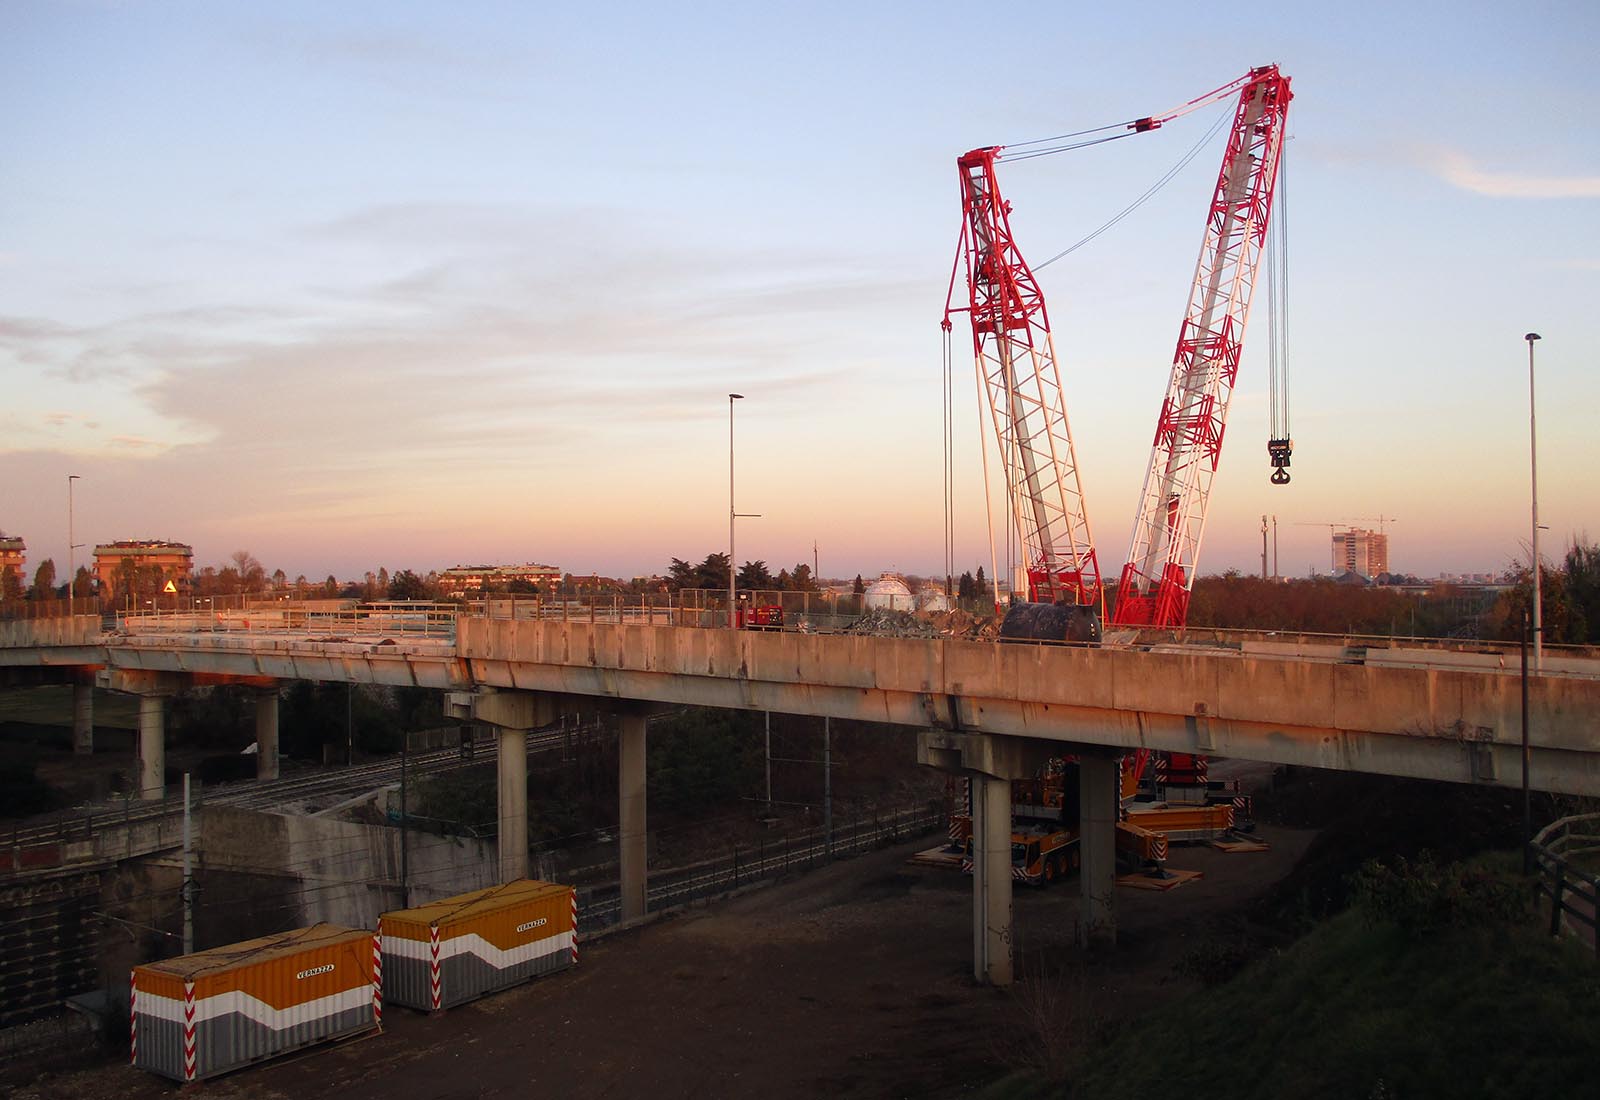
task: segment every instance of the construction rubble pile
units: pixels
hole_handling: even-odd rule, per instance
[[[902,610],[872,609],[844,630],[848,634],[887,637],[916,638],[932,638],[949,637],[963,639],[990,640],[998,636],[998,621],[991,617],[981,618],[959,609],[950,611],[916,614]]]

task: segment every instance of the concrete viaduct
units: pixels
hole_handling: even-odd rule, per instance
[[[524,735],[578,705],[591,712],[599,701],[620,715],[620,861],[624,920],[643,915],[645,906],[645,742],[647,717],[661,706],[691,705],[858,719],[918,728],[920,762],[970,777],[974,794],[974,972],[977,979],[1003,985],[1011,981],[1010,783],[1054,754],[1080,757],[1082,926],[1087,937],[1113,938],[1117,756],[1141,748],[1468,783],[1518,786],[1522,775],[1521,677],[1486,660],[1464,662],[1431,650],[1362,650],[1333,645],[1056,647],[968,641],[738,631],[633,623],[462,616],[436,636],[380,628],[357,637],[308,635],[304,630],[216,631],[210,624],[129,620],[108,634],[97,617],[0,623],[0,684],[67,678],[75,681],[75,745],[86,743],[91,684],[140,696],[141,793],[163,795],[163,698],[197,682],[243,682],[259,686],[256,716],[261,775],[277,774],[277,681],[296,679],[429,687],[449,692],[448,714],[498,728],[500,836],[524,835],[527,810]],[[1538,790],[1600,796],[1600,662],[1568,660],[1559,674],[1529,678],[1529,782]],[[527,874],[526,846],[502,846],[502,878]]]

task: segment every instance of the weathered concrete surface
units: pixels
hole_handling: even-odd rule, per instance
[[[257,750],[257,778],[261,780],[273,780],[278,778],[280,773],[279,746],[279,695],[277,687],[266,689],[257,689],[254,699],[254,728]]]
[[[17,628],[55,627],[56,623],[0,623],[0,665],[101,664],[116,670],[148,670],[430,686],[458,690],[483,686],[601,698],[777,711],[1085,743],[1124,750],[1143,747],[1336,769],[1515,786],[1520,780],[1520,689],[1517,675],[1490,669],[1391,667],[1196,647],[1093,649],[954,641],[732,631],[646,625],[462,618],[454,645],[436,640],[387,645],[244,635],[102,637],[60,628],[54,645]],[[1537,789],[1600,796],[1600,678],[1544,676],[1531,679],[1531,783]]]
[[[224,806],[210,806],[203,809],[198,866],[203,877],[221,873],[253,876],[277,883],[270,891],[259,885],[257,891],[273,894],[280,909],[272,916],[278,928],[325,921],[352,927],[372,927],[382,912],[497,884],[498,861],[495,846],[486,842],[411,832],[408,837],[409,902],[401,886],[400,830],[345,821],[263,813]],[[241,914],[237,908],[232,913],[236,928]]]
[[[1520,778],[1520,684],[1517,676],[1472,670],[1401,668],[1250,657],[1228,649],[1170,652],[725,631],[609,624],[461,619],[457,647],[476,682],[574,694],[844,717],[1094,744],[1123,750],[1144,747],[1337,769],[1515,786]],[[1530,681],[1532,784],[1537,789],[1600,795],[1600,679],[1541,677]]]
[[[1008,780],[975,773],[971,778],[973,806],[973,942],[974,976],[977,981],[999,986],[1009,985],[1013,978],[1013,885],[1011,852],[1012,824],[1011,784]]]
[[[1116,757],[1089,752],[1079,754],[1080,856],[1080,879],[1083,901],[1081,911],[1080,938],[1083,943],[1115,943],[1117,928],[1115,899],[1116,881],[1115,831],[1119,813],[1119,767]]]
[[[625,922],[645,915],[647,895],[647,788],[646,759],[647,717],[641,713],[624,713],[619,720],[619,827],[618,832],[621,917]]]

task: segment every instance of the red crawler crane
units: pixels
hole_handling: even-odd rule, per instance
[[[1239,91],[1234,121],[1211,204],[1186,316],[1183,322],[1113,619],[1116,625],[1183,626],[1210,495],[1277,182],[1286,113],[1291,96],[1288,79],[1269,64],[1167,113],[1130,122],[1120,136],[1143,133]],[[1003,147],[982,147],[959,157],[964,220],[943,326],[950,331],[956,276],[965,266],[977,376],[991,414],[1005,476],[1010,522],[1019,539],[1027,572],[1029,603],[1011,608],[1001,636],[1098,641],[1101,577],[1086,512],[1044,298],[1015,241],[994,169]],[[1275,483],[1285,483],[1291,442],[1286,438],[1269,441]],[[1100,137],[1019,154],[1038,156],[1116,139]],[[1063,605],[1068,612],[1041,614],[1038,604]],[[1104,126],[1066,139],[1118,129]]]
[[[959,159],[964,214],[957,271],[965,260],[976,372],[988,403],[1004,469],[1011,520],[1019,536],[1028,575],[1030,601],[1089,609],[1098,606],[1101,593],[1100,574],[1088,523],[1044,299],[1033,274],[1016,246],[1009,223],[1010,204],[1000,195],[995,169],[1000,147],[974,149]],[[1084,624],[1081,640],[1098,640],[1098,613],[1086,611],[1076,618]],[[943,327],[949,331],[951,313],[961,311],[948,301]]]
[[[1179,334],[1168,390],[1158,419],[1153,453],[1135,521],[1129,554],[1120,579],[1112,622],[1118,625],[1184,626],[1204,527],[1211,486],[1220,457],[1225,424],[1278,175],[1287,109],[1292,97],[1288,80],[1271,64],[1254,70],[1211,96],[1240,88],[1238,108],[1211,203],[1187,312]],[[1276,438],[1269,443],[1277,484],[1287,480],[1290,441]],[[1135,124],[1146,129],[1161,125],[1161,118]]]

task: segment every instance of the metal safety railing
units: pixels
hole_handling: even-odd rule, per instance
[[[728,592],[724,589],[683,589],[675,591],[639,592],[576,592],[569,594],[510,596],[495,596],[469,601],[464,611],[496,619],[557,620],[715,628],[728,626]],[[919,601],[913,596],[741,589],[737,593],[738,604],[747,614],[753,609],[779,608],[782,612],[782,629],[823,632],[846,629],[872,612],[910,614],[919,610]]]
[[[294,601],[254,597],[171,598],[170,605],[121,610],[116,613],[116,630],[129,635],[214,634],[290,634],[321,637],[329,642],[344,637],[395,637],[451,640],[455,637],[456,620],[462,611],[461,605],[428,601],[361,602],[334,600]]]
[[[1596,922],[1600,909],[1600,876],[1594,869],[1600,866],[1600,814],[1582,814],[1559,819],[1542,829],[1530,843],[1530,856],[1536,874],[1536,897],[1550,901],[1550,935],[1557,936],[1564,926],[1584,939],[1583,929],[1600,957],[1600,925]]]

